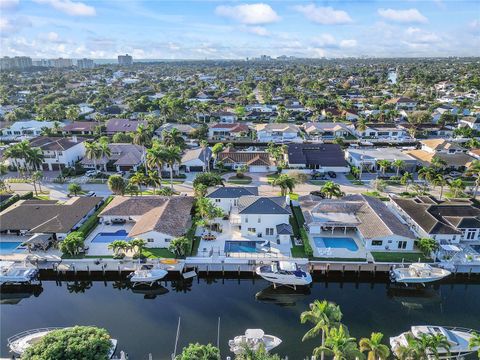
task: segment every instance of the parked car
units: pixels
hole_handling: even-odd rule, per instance
[[[451,171],[449,174],[450,176],[454,178],[459,177],[463,176],[461,175],[463,174],[457,171]]]
[[[332,171],[328,171],[327,173],[330,178],[336,178],[336,173]]]
[[[90,191],[86,193],[85,196],[90,197],[92,197],[96,195],[96,193],[94,191]]]
[[[96,176],[99,172],[98,170],[88,170],[87,172],[86,170],[85,176],[90,177]]]
[[[122,224],[126,223],[126,220],[124,219],[112,219],[111,222],[113,224]]]

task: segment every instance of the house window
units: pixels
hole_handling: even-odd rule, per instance
[[[248,228],[248,232],[251,233],[256,233],[256,228]]]
[[[274,229],[272,228],[266,228],[266,235],[269,236],[274,235]]]
[[[216,204],[217,203],[220,203],[221,201],[221,199],[215,199]]]
[[[169,238],[165,238],[165,240],[164,241],[168,243],[172,240]]]
[[[245,223],[248,223],[248,217],[246,215],[245,219]]]
[[[261,217],[258,217],[258,218],[257,222],[260,223],[261,223]]]
[[[383,242],[384,241],[378,240],[372,240],[372,246],[382,246]]]
[[[474,240],[476,237],[476,233],[477,233],[476,229],[469,229],[467,230],[466,239],[469,240]]]
[[[155,241],[154,240],[153,238],[147,238],[147,242],[151,243]]]
[[[406,249],[407,243],[407,241],[398,241],[398,249]]]

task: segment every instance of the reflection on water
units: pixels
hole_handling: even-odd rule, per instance
[[[228,340],[250,328],[262,328],[266,333],[273,334],[284,340],[275,352],[290,359],[302,359],[309,355],[314,347],[319,345],[317,340],[302,342],[302,337],[309,327],[299,321],[300,314],[316,299],[325,299],[339,304],[344,315],[343,320],[354,337],[369,336],[372,331],[381,331],[387,338],[407,330],[413,325],[424,324],[452,325],[480,329],[478,302],[480,295],[480,284],[476,282],[451,284],[447,283],[428,288],[399,287],[386,282],[377,282],[357,276],[334,277],[331,273],[328,278],[319,273],[311,287],[296,290],[283,287],[275,289],[267,282],[251,276],[239,279],[205,278],[186,279],[180,278],[163,281],[157,286],[132,288],[124,278],[115,278],[99,281],[83,278],[71,278],[67,281],[43,281],[41,286],[20,288],[1,288],[0,357],[7,357],[6,339],[12,335],[28,329],[51,326],[94,325],[106,328],[119,342],[119,349],[125,350],[131,358],[144,359],[151,352],[154,359],[165,359],[170,357],[174,346],[178,318],[181,317],[179,349],[191,342],[217,343],[217,318],[221,319],[220,345],[223,357],[229,356]]]

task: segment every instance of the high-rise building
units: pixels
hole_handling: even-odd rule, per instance
[[[91,59],[84,58],[82,59],[78,59],[77,62],[77,67],[80,69],[90,69],[94,68],[94,61]]]
[[[118,55],[118,64],[122,66],[131,66],[133,62],[133,57],[127,54],[125,55]]]
[[[57,59],[53,59],[51,60],[52,64],[53,67],[58,68],[64,68],[73,66],[73,62],[72,59],[69,59],[59,58]]]
[[[11,57],[4,57],[0,59],[0,70],[19,69],[23,69],[27,68],[32,67],[32,60],[30,57],[22,56]]]

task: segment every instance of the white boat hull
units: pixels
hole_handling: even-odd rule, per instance
[[[281,339],[272,335],[265,335],[257,341],[253,342],[244,335],[235,337],[233,340],[229,340],[230,351],[237,355],[244,352],[246,347],[252,350],[258,350],[263,344],[263,346],[267,352],[271,351],[273,349],[278,346],[282,343]]]
[[[285,285],[298,286],[305,286],[309,285],[312,281],[311,275],[307,273],[304,277],[298,277],[293,275],[269,274],[265,274],[257,272],[258,275],[262,277],[262,278],[275,284]]]
[[[29,283],[36,278],[38,274],[38,270],[34,268],[17,268],[13,267],[13,268],[7,270],[3,272],[0,276],[0,284],[18,284]]]
[[[416,263],[406,267],[393,269],[390,274],[391,280],[394,282],[408,284],[422,284],[434,282],[438,281],[450,275],[452,273],[445,269],[440,268],[431,266],[427,264]]]
[[[130,280],[134,285],[137,284],[152,284],[164,278],[168,273],[168,271],[161,269],[153,269],[149,270],[137,270],[129,275],[130,279]]]

